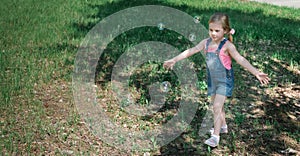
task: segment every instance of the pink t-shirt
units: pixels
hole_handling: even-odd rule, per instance
[[[221,49],[220,52],[219,57],[221,61],[225,68],[229,70],[231,69],[232,61],[230,56],[226,54],[225,53],[225,48],[224,48],[226,44],[226,42]],[[217,48],[208,48],[208,52],[216,52]]]

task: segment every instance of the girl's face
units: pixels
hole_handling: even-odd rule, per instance
[[[213,41],[218,42],[219,42],[223,39],[225,34],[226,34],[225,30],[223,28],[221,23],[209,23],[209,34]]]

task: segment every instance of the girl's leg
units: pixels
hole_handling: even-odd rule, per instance
[[[220,126],[225,127],[227,125],[225,115],[224,103],[223,105],[222,110],[222,125]],[[225,104],[226,99],[226,97],[224,102]]]
[[[222,124],[221,126],[224,127],[228,124],[226,124],[225,112],[224,105],[223,103],[221,118]],[[211,96],[211,102],[214,103],[214,100],[216,95],[212,95],[214,96]],[[226,98],[226,96],[224,102],[225,104]]]
[[[226,98],[226,96],[222,95],[216,94],[214,98],[213,104],[214,120],[214,133],[212,134],[219,136],[220,132],[221,126],[224,126],[226,124],[225,117],[224,105]]]
[[[220,133],[221,127],[223,123],[224,121],[225,123],[225,116],[223,112],[223,108],[226,97],[222,95],[217,94],[214,96],[212,96],[213,107],[214,125],[214,131],[211,137],[207,140],[204,143],[212,147],[214,147],[218,146],[220,138]]]

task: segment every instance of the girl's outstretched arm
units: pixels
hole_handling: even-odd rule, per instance
[[[235,59],[237,62],[239,64],[245,68],[251,73],[259,80],[261,84],[267,84],[269,83],[270,79],[267,74],[264,73],[260,71],[251,65],[248,60],[239,54],[235,47],[232,43],[229,43],[228,46],[228,51],[231,57]]]
[[[175,57],[171,59],[164,62],[163,66],[168,69],[172,69],[176,62],[177,62],[184,59],[189,57],[198,52],[204,49],[205,45],[205,41],[207,40],[202,40],[199,44],[192,48],[186,50],[181,53]]]

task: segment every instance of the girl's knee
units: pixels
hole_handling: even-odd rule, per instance
[[[213,105],[213,111],[216,115],[216,113],[221,113],[222,111],[223,106],[221,105]]]

